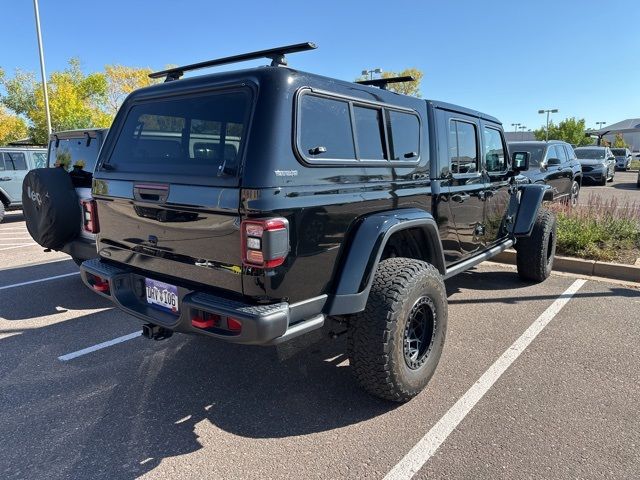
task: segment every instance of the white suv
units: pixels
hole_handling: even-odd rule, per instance
[[[3,220],[6,210],[17,209],[22,208],[22,186],[23,180],[28,171],[35,168],[41,168],[46,166],[47,158],[46,149],[37,147],[9,146],[11,147],[0,147],[0,222]]]

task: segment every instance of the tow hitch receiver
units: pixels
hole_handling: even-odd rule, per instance
[[[173,335],[173,331],[153,324],[144,324],[142,328],[142,335],[146,338],[158,341],[167,339]]]

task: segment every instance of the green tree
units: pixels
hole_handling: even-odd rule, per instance
[[[585,119],[576,120],[575,116],[564,120],[557,124],[550,122],[548,140],[560,140],[580,146],[590,145],[594,141],[589,137],[585,136]],[[533,132],[537,140],[545,140],[546,136],[546,127],[543,126]]]
[[[621,133],[617,133],[616,135],[615,133],[615,138],[612,145],[615,148],[628,148],[629,146],[625,141],[623,136]]]
[[[52,73],[48,81],[49,99],[52,127],[53,131],[94,127],[108,127],[113,117],[105,111],[107,100],[107,80],[105,74],[101,73],[84,74],[81,69],[79,60],[73,57],[65,70]],[[34,73],[17,71],[13,78],[7,78],[2,71],[0,82],[7,92],[0,97],[0,102],[17,114],[27,119],[29,124],[28,130],[33,140],[39,143],[47,143],[48,138],[43,96],[41,83],[36,81]]]
[[[137,89],[152,85],[161,81],[152,79],[148,75],[153,71],[149,68],[139,68],[116,65],[105,65],[105,73],[107,81],[107,108],[110,114],[114,116],[127,95]]]
[[[414,96],[419,98],[421,97],[420,86],[422,79],[424,75],[423,72],[415,68],[408,68],[400,72],[386,71],[381,74],[382,78],[389,78],[405,76],[411,76],[415,78],[415,80],[410,82],[394,83],[388,84],[388,90],[406,95]],[[356,79],[356,81],[367,80],[367,76],[361,76]]]
[[[7,108],[0,104],[0,146],[19,139],[25,138],[28,134],[27,124],[23,119],[18,116],[11,113]]]

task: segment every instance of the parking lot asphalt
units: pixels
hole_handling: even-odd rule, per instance
[[[597,195],[601,196],[603,200],[608,201],[615,198],[621,207],[627,202],[631,203],[635,202],[640,203],[640,190],[637,186],[638,171],[616,171],[613,182],[609,182],[604,186],[595,185],[586,181],[583,183],[582,190],[579,197],[579,203],[583,205],[589,204],[592,200],[590,195]]]
[[[640,314],[640,291],[630,287],[555,275],[537,286],[520,281],[512,268],[488,263],[448,280],[449,328],[441,363],[426,390],[408,404],[396,405],[370,397],[356,386],[344,355],[345,341],[311,337],[283,347],[251,347],[231,345],[180,334],[155,343],[133,335],[141,325],[86,289],[80,282],[75,264],[65,256],[30,244],[0,253],[0,478],[381,478],[394,473],[412,451],[417,478],[637,478],[640,467]],[[25,225],[18,218],[0,225],[0,233]],[[437,438],[439,447],[432,453],[421,447]],[[122,337],[127,339],[103,348],[84,350]],[[464,415],[453,418],[451,412],[460,404]],[[85,353],[65,361],[59,358],[78,351]],[[468,393],[482,391],[471,403]],[[504,373],[496,375],[495,365],[502,365]]]

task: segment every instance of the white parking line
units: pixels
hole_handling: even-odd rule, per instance
[[[61,361],[68,361],[73,359],[93,352],[99,350],[139,337],[142,333],[141,331],[137,331],[127,335],[123,336],[89,347],[67,354],[57,357]]]
[[[403,480],[412,478],[424,465],[460,423],[507,369],[534,340],[537,336],[569,301],[572,297],[588,280],[578,279],[544,311],[522,335],[501,355],[477,381],[421,439],[405,456],[383,479],[388,480]]]
[[[9,250],[18,248],[22,248],[30,246],[36,246],[39,244],[35,243],[31,243],[27,244],[21,244],[3,248],[0,248],[0,251]]]
[[[22,286],[38,283],[59,279],[76,275],[79,275],[79,272],[70,272],[72,273],[63,274],[44,278],[30,281],[23,282],[5,286],[1,286],[0,289],[1,290],[9,289]]]

